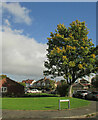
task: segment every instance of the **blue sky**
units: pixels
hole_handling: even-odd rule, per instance
[[[69,27],[69,24],[77,19],[81,21],[85,21],[89,30],[88,38],[92,39],[94,44],[96,45],[96,3],[94,2],[48,2],[21,2],[19,3],[4,3],[2,4],[3,10],[2,8],[3,14],[2,13],[3,41],[3,51],[4,49],[3,58],[4,59],[3,66],[3,73],[6,74],[13,79],[21,81],[23,79],[33,79],[37,80],[42,77],[43,77],[42,72],[44,68],[43,66],[43,62],[46,58],[45,56],[46,52],[45,50],[47,47],[46,42],[47,44],[47,37],[49,37],[50,33],[50,32],[54,32],[57,26],[57,24],[62,23],[60,24],[64,23],[66,27]]]
[[[57,2],[51,3],[52,2],[47,3],[39,2],[38,3],[30,2],[29,3],[25,2],[23,3],[21,2],[20,4],[21,6],[26,8],[30,10],[30,11],[29,15],[32,21],[30,25],[29,25],[22,23],[21,24],[13,22],[13,17],[10,13],[6,11],[3,16],[3,19],[5,19],[8,15],[12,17],[9,19],[12,25],[12,29],[21,29],[21,27],[24,31],[24,33],[22,34],[28,35],[32,38],[33,37],[39,42],[46,43],[47,41],[47,37],[50,35],[48,34],[52,31],[53,33],[59,23],[63,23],[68,27],[71,22],[76,20],[77,19],[81,21],[86,21],[86,23],[88,27],[90,30],[89,37],[93,39],[94,44],[96,44],[96,3],[84,2],[68,2],[70,3],[66,2],[62,3]]]

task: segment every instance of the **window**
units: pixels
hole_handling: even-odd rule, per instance
[[[42,86],[45,86],[45,83],[42,83]]]
[[[1,91],[2,93],[7,92],[7,87],[1,87]]]
[[[38,85],[36,86],[40,86],[40,82],[36,84]]]
[[[48,82],[47,86],[49,87],[50,84]]]

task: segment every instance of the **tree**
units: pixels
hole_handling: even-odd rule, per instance
[[[22,86],[26,87],[26,84],[21,82],[19,82]]]
[[[54,90],[55,88],[55,81],[51,80],[50,81],[49,90]]]
[[[72,85],[75,81],[76,79],[81,77],[85,75],[89,75],[89,73],[94,72],[95,72],[96,69],[95,60],[96,62],[95,58],[96,56],[93,51],[94,51],[95,48],[93,42],[92,44],[92,39],[88,39],[88,32],[89,34],[86,24],[85,26],[85,21],[83,22],[81,22],[77,20],[75,21],[73,21],[70,25],[70,27],[66,28],[64,24],[58,24],[57,26],[57,30],[56,28],[55,33],[51,32],[49,38],[47,38],[48,40],[48,44],[47,42],[48,47],[47,51],[48,51],[47,55],[47,59],[44,63],[44,66],[47,68],[44,72],[43,70],[44,75],[51,75],[53,78],[57,76],[63,76],[64,78],[70,86],[69,92],[69,96],[71,96],[71,91]]]
[[[8,76],[6,75],[2,75],[4,74],[0,75],[0,79],[6,78]]]

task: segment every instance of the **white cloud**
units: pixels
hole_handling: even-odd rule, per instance
[[[2,49],[3,50],[2,53],[3,53],[2,58],[3,73],[18,75],[23,75],[42,76],[44,67],[44,61],[46,58],[46,50],[47,46],[46,44],[36,43],[38,42],[33,39],[35,38],[30,38],[26,36],[20,34],[22,33],[18,32],[22,30],[14,30],[14,31],[10,28],[8,26],[4,26],[3,28],[2,37],[2,44],[3,42]]]
[[[0,70],[0,75],[2,72],[2,32],[1,31],[2,27],[0,25],[0,67],[1,65]]]
[[[10,26],[10,21],[9,23],[8,19],[5,19],[5,24],[8,26]]]
[[[31,10],[26,9],[28,8],[23,7],[18,3],[2,3],[2,7],[5,8],[3,10],[5,11],[6,10],[11,13],[14,17],[14,22],[19,23],[23,23],[23,22],[29,25],[30,25],[32,21],[29,15],[30,11]]]
[[[2,3],[0,1],[0,26],[2,26]]]

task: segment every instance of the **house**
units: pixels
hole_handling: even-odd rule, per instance
[[[72,90],[79,90],[88,89],[92,86],[90,82],[84,79],[80,79],[80,80],[77,81],[79,82],[74,83],[72,88],[74,89]]]
[[[37,81],[33,80],[27,79],[29,80],[24,80],[21,82],[26,84],[26,87],[32,87],[33,85],[33,84]]]
[[[61,85],[61,81],[57,81],[56,83],[56,87]]]
[[[77,82],[80,83],[87,84],[91,84],[91,81],[87,80],[83,78],[82,79],[78,79]]]
[[[55,88],[55,81],[54,80],[50,80],[49,78],[44,77],[44,78],[37,81],[33,84],[34,89],[35,88],[39,88],[38,87],[45,89],[43,88],[47,88],[51,89]]]
[[[66,80],[61,80],[56,82],[56,87],[62,85],[62,83],[66,83],[67,85]]]
[[[12,80],[5,75],[6,76],[2,75],[1,74],[0,81],[0,91],[2,94],[2,96],[13,96],[11,95],[16,96],[20,96],[24,95],[24,86],[23,86],[17,82],[13,80]],[[2,76],[3,76],[3,77],[2,78]]]
[[[88,89],[88,86],[81,83],[76,83],[74,84],[73,85],[73,90],[79,90]]]

